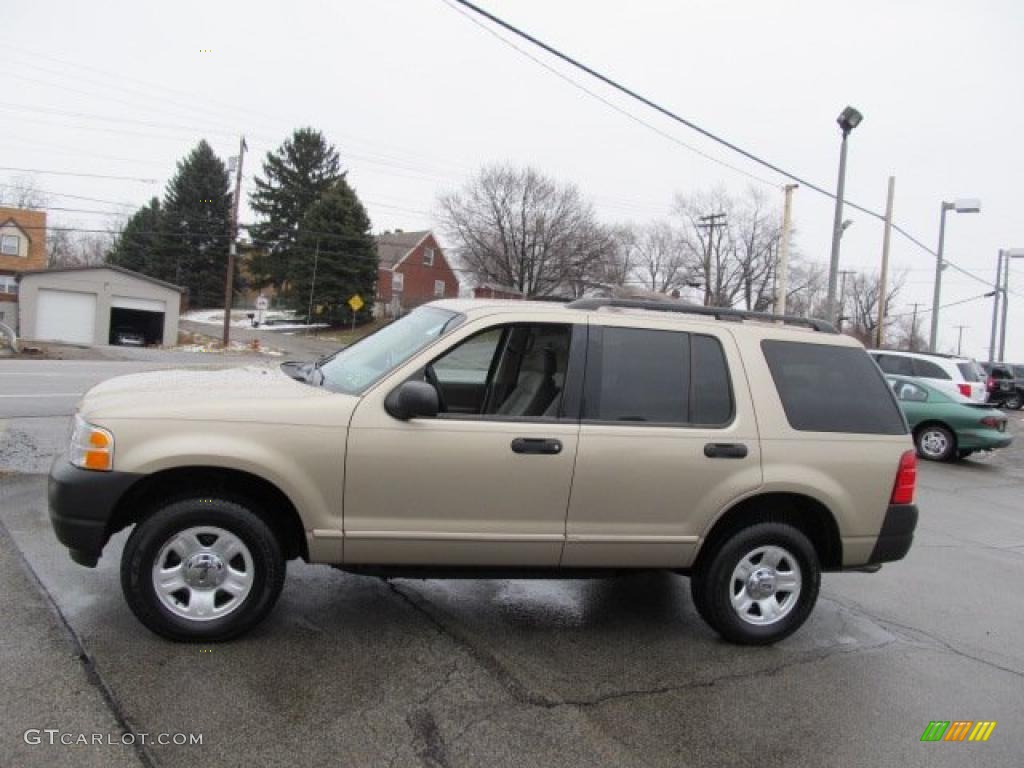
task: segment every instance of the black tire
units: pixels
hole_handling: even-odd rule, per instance
[[[1006,399],[1002,404],[1003,407],[1014,410],[1020,410],[1024,404],[1024,396],[1018,391]]]
[[[208,496],[169,501],[137,524],[125,546],[121,561],[121,584],[128,605],[139,620],[154,633],[174,641],[212,642],[228,640],[249,630],[264,618],[276,603],[284,583],[286,567],[280,544],[267,524],[252,511],[238,501]],[[249,584],[243,597],[234,597],[217,587],[183,586],[185,602],[178,598],[158,596],[154,573],[155,560],[164,552],[168,564],[177,556],[183,573],[197,579],[206,579],[208,573],[239,573]],[[174,552],[166,549],[176,537],[191,530],[205,529],[224,532],[223,541],[230,541],[233,535],[243,548],[217,570],[217,564],[186,568],[194,559],[184,560]],[[215,610],[229,610],[225,615],[202,619],[179,615],[164,602],[177,603],[176,610],[187,611],[192,596],[200,591],[211,593],[210,600],[223,602]],[[221,541],[220,534],[201,532],[194,538],[203,548],[196,554],[203,555]],[[240,570],[225,571],[233,562]],[[226,609],[224,605],[237,599],[238,603]]]
[[[951,461],[957,454],[957,446],[955,437],[951,430],[939,424],[926,424],[918,429],[914,436],[918,456],[925,460],[941,462]]]
[[[820,588],[821,569],[816,551],[807,536],[793,526],[782,523],[760,523],[740,530],[718,544],[713,551],[704,553],[701,564],[691,576],[691,590],[698,612],[712,628],[727,641],[745,645],[766,645],[782,640],[797,630],[806,620],[815,605]],[[779,590],[775,596],[776,601],[785,607],[780,617],[768,623],[751,623],[766,617],[758,611],[758,616],[748,611],[743,618],[733,604],[734,587],[742,594],[747,588],[742,582],[732,580],[734,573],[741,562],[762,548],[782,551],[786,555],[779,563],[781,574],[798,574],[799,589],[786,592]]]

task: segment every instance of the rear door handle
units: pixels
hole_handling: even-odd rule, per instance
[[[748,449],[745,444],[733,443],[709,443],[704,446],[704,455],[709,458],[719,458],[740,459],[745,458],[748,454]]]
[[[511,443],[511,448],[513,452],[521,454],[539,454],[552,455],[560,453],[562,449],[562,444],[560,440],[543,438],[529,438],[521,437],[514,439]]]

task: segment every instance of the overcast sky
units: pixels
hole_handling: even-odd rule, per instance
[[[248,137],[247,178],[258,172],[259,159],[298,126],[313,125],[335,143],[376,228],[429,228],[438,192],[457,186],[482,163],[504,161],[534,165],[552,176],[575,182],[594,201],[604,220],[641,222],[669,214],[673,193],[698,191],[719,185],[740,194],[752,183],[781,201],[783,179],[573,72],[571,77],[699,150],[764,179],[759,182],[680,146],[614,111],[517,52],[440,0],[240,2],[55,2],[5,3],[5,44],[0,49],[4,86],[0,112],[0,166],[157,179],[158,183],[37,174],[54,207],[111,210],[115,206],[56,195],[74,195],[137,205],[161,191],[177,160],[204,136],[223,157],[236,153],[239,133]],[[485,7],[726,138],[822,186],[834,189],[839,143],[836,115],[848,103],[864,112],[864,123],[851,135],[847,198],[883,211],[888,175],[897,176],[896,221],[935,248],[941,200],[972,196],[984,202],[980,215],[951,215],[947,227],[947,258],[991,282],[999,247],[1024,247],[1024,93],[1019,45],[1024,36],[1024,4],[1017,0],[962,2],[931,0],[733,0],[631,0],[480,0]],[[828,261],[832,210],[831,200],[802,187],[795,196],[796,247],[810,259]],[[940,348],[956,349],[957,325],[964,325],[963,352],[987,359],[991,298],[954,307],[941,314]],[[930,307],[935,258],[898,236],[893,239],[894,265],[908,272],[898,311],[909,311],[913,301]],[[882,225],[864,214],[846,211],[854,223],[843,238],[842,268],[876,270],[880,258]],[[1024,264],[1024,258],[1012,265],[1007,357],[1024,362]],[[946,270],[943,304],[991,290],[960,272]],[[104,213],[50,211],[51,220],[103,228],[109,218]],[[23,174],[0,170],[0,184]]]

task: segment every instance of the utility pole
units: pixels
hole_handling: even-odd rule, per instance
[[[887,307],[888,271],[891,233],[893,217],[895,182],[895,176],[889,176],[883,240],[882,258],[880,275],[878,320],[876,330],[875,348],[881,349],[884,341],[884,326]]]
[[[958,335],[957,356],[961,355],[962,349],[962,337],[964,328],[969,328],[969,326],[961,325],[956,325],[955,328],[958,329]]]
[[[789,246],[791,222],[792,195],[794,190],[798,188],[798,184],[787,184],[784,188],[785,195],[784,204],[782,230],[780,238],[779,253],[778,279],[776,291],[775,312],[782,315],[786,314],[789,268]]]
[[[1011,259],[1020,249],[1016,249],[1013,251],[1003,251],[1003,274],[1001,290],[1002,296],[1001,319],[1001,328],[998,361],[1005,361],[1005,353],[1007,322],[1008,304],[1009,264]]]
[[[229,231],[229,248],[225,286],[225,306],[222,343],[225,349],[229,348],[230,335],[231,313],[233,302],[234,276],[238,233],[238,218],[244,154],[248,148],[243,135],[240,139],[239,152],[235,168],[236,174]]]
[[[916,348],[917,321],[918,315],[918,307],[923,305],[914,302],[913,307],[912,325],[909,345],[911,353],[917,351]]]
[[[993,306],[990,342],[988,360],[990,363],[996,361],[997,334],[1000,302],[1001,285],[1004,255],[1003,248],[998,251],[995,285],[995,290],[993,294]]]
[[[840,283],[838,316],[837,319],[837,329],[841,334],[844,317],[846,275],[855,274],[855,270],[839,270]]]
[[[315,242],[314,263],[309,297],[309,301],[306,322],[307,326],[306,335],[309,335],[309,327],[312,323],[312,311],[316,276],[317,272],[319,251],[319,237]]]
[[[705,280],[704,305],[709,307],[711,300],[711,262],[713,247],[714,232],[716,228],[723,228],[725,225],[724,220],[727,214],[723,213],[716,213],[698,217],[702,224],[698,225],[701,228],[706,228],[708,231],[708,236],[705,260]]]

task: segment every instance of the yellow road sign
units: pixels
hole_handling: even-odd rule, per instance
[[[347,303],[353,312],[357,312],[366,304],[358,293],[348,299]]]

